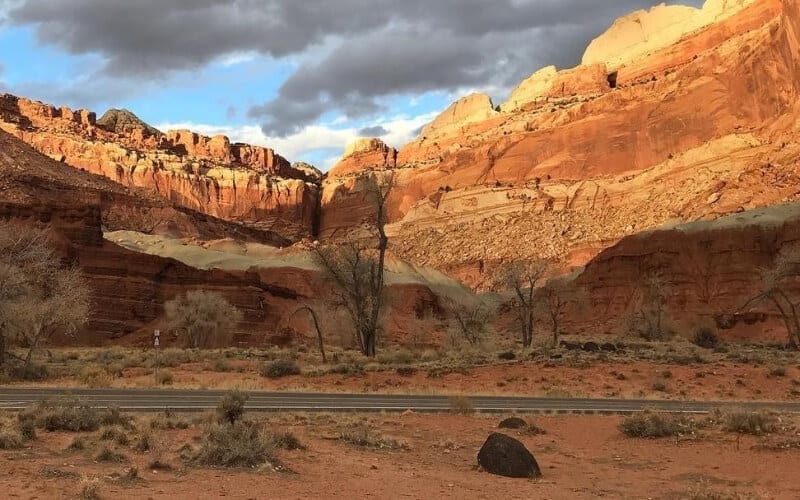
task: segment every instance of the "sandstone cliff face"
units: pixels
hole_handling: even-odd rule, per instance
[[[800,11],[797,0],[765,0],[757,2],[709,2],[702,12],[702,26],[679,35],[668,44],[649,45],[618,66],[606,61],[558,72],[546,68],[523,83],[500,109],[481,120],[456,123],[452,108],[432,123],[420,137],[400,150],[395,164],[388,165],[398,183],[390,199],[394,248],[403,257],[449,271],[480,287],[496,262],[531,257],[555,258],[566,267],[579,266],[623,237],[674,220],[696,220],[797,199],[795,128],[800,77],[798,50]],[[354,158],[345,158],[347,176],[335,168],[324,184],[323,200],[349,200],[349,212],[359,212],[357,196],[351,196],[347,182],[360,165]],[[320,236],[347,232],[347,220],[326,215],[324,201]],[[678,17],[695,11],[682,9]]]
[[[600,253],[576,279],[576,283],[589,291],[591,299],[587,308],[574,316],[573,327],[600,333],[618,333],[626,315],[635,306],[636,294],[642,283],[642,277],[652,272],[664,277],[667,283],[667,317],[686,335],[692,335],[699,325],[717,323],[722,337],[727,340],[758,339],[763,340],[786,341],[786,333],[776,310],[763,303],[743,311],[739,319],[733,314],[758,293],[762,285],[759,269],[770,268],[781,249],[800,243],[800,204],[792,203],[727,216],[712,222],[702,221],[648,232],[625,238],[616,245]]]
[[[171,131],[164,135],[150,127],[139,127],[134,119],[118,112],[104,117],[98,125],[94,113],[54,107],[4,94],[0,99],[0,127],[31,145],[39,151],[70,166],[101,175],[127,186],[146,188],[181,206],[219,218],[236,221],[260,229],[272,229],[292,241],[311,235],[316,219],[319,173],[306,167],[295,168],[271,149],[244,144],[231,144],[227,137],[219,136],[211,138],[187,131]]]
[[[243,312],[244,319],[236,328],[232,346],[274,345],[302,340],[286,334],[287,320],[300,304],[314,304],[325,299],[326,287],[317,271],[307,265],[239,265],[227,270],[214,266],[200,267],[154,254],[131,250],[106,239],[103,231],[123,230],[156,239],[162,234],[182,248],[196,245],[198,241],[216,240],[216,247],[252,245],[273,253],[282,252],[274,246],[286,244],[275,235],[172,206],[149,190],[129,188],[102,177],[72,168],[44,156],[14,137],[0,130],[0,219],[19,221],[51,228],[56,236],[59,250],[67,261],[77,264],[85,273],[91,289],[90,321],[86,329],[75,338],[57,337],[54,342],[84,345],[100,345],[108,343],[149,343],[153,328],[160,327],[164,302],[192,290],[212,290],[220,293]],[[420,309],[438,305],[435,283],[427,284],[419,280],[405,281],[395,278],[390,289],[392,309],[387,335],[402,335],[413,327]],[[326,325],[338,325],[341,320],[319,310]],[[339,331],[330,327],[325,335],[340,335]],[[164,343],[170,344],[170,337],[165,334]],[[257,252],[247,252],[254,259]]]

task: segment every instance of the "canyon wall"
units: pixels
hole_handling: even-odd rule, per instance
[[[344,234],[362,221],[369,212],[355,178],[361,171],[383,169],[394,174],[396,185],[390,200],[394,250],[403,257],[447,271],[476,287],[483,287],[496,263],[523,258],[551,258],[568,268],[584,265],[592,256],[630,234],[673,221],[704,219],[796,199],[796,121],[799,84],[797,23],[800,18],[797,0],[709,1],[703,9],[661,7],[620,20],[587,51],[586,64],[562,72],[550,67],[536,72],[495,109],[488,96],[470,95],[454,104],[386,164],[358,154],[346,155],[323,182],[321,238]],[[619,34],[638,19],[649,19],[644,37],[646,44]],[[610,61],[598,47],[615,46],[609,38],[631,47],[621,61]],[[695,19],[684,27],[683,15]]]
[[[238,222],[257,229],[269,229],[292,241],[312,235],[316,219],[319,173],[306,166],[295,167],[271,149],[244,144],[231,144],[226,136],[207,137],[186,130],[170,131],[164,134],[127,116],[124,122],[116,116],[104,116],[99,125],[93,113],[85,110],[73,111],[68,108],[59,108],[5,94],[0,97],[0,128],[16,136],[51,158],[76,168],[101,175],[126,186],[147,188],[179,206],[220,218]]]

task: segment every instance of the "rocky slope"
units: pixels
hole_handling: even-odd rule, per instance
[[[398,183],[391,200],[395,251],[406,258],[447,271],[474,286],[481,286],[497,261],[543,256],[577,267],[624,236],[675,220],[691,221],[797,199],[797,106],[800,81],[798,46],[800,11],[797,0],[709,0],[702,9],[662,6],[623,18],[588,47],[583,65],[562,72],[550,67],[536,72],[513,92],[508,102],[495,107],[487,95],[471,95],[457,102],[424,129],[419,138],[397,151],[378,142],[364,143],[333,169],[323,184],[321,230],[323,238],[345,233],[361,222],[369,212],[355,176],[364,169],[391,169]]]
[[[77,170],[40,154],[18,139],[0,130],[0,219],[52,227],[64,259],[80,266],[90,282],[92,302],[90,324],[76,339],[58,338],[61,343],[100,344],[112,341],[147,343],[153,328],[161,326],[164,302],[190,290],[211,290],[219,292],[244,313],[244,320],[236,328],[233,345],[267,345],[294,341],[293,334],[313,334],[308,325],[287,320],[301,304],[319,305],[326,299],[324,283],[306,251],[275,248],[288,243],[279,236],[175,206],[149,190],[123,186],[100,176]],[[389,293],[392,306],[387,335],[406,335],[417,326],[424,311],[439,309],[439,295],[464,293],[462,286],[438,273],[392,260]],[[347,331],[335,327],[344,320],[319,308],[326,335],[335,336]],[[287,324],[297,326],[294,331],[284,329]]]
[[[84,110],[74,111],[65,107],[59,108],[6,94],[0,96],[0,128],[16,136],[48,156],[76,168],[101,175],[126,186],[146,188],[180,206],[226,220],[236,221],[253,228],[272,230],[293,241],[312,234],[316,218],[319,172],[304,165],[294,167],[271,149],[243,144],[232,144],[225,136],[207,137],[186,130],[172,131],[163,134],[125,110],[111,110],[97,121],[94,113]]]

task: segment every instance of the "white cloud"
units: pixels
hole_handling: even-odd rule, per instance
[[[333,155],[327,154],[317,167],[324,171],[328,170],[336,163],[347,144],[357,139],[360,127],[336,128],[324,125],[315,125],[307,126],[297,133],[284,138],[268,137],[258,125],[215,125],[184,122],[182,123],[163,123],[155,126],[161,130],[188,129],[207,136],[226,135],[234,142],[242,142],[271,148],[291,161],[308,161],[314,153],[322,151],[339,151]],[[436,113],[429,113],[415,117],[399,116],[389,117],[385,121],[376,121],[389,132],[380,138],[390,145],[399,148],[414,139],[414,132],[434,118]]]
[[[239,51],[221,56],[217,62],[224,67],[229,67],[250,62],[258,58],[259,54],[254,51]]]

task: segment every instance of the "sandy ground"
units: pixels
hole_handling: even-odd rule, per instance
[[[149,455],[123,449],[125,462],[101,465],[92,460],[90,451],[63,452],[73,435],[40,431],[39,437],[28,449],[0,452],[0,485],[6,498],[76,498],[82,474],[99,477],[99,494],[104,498],[413,498],[498,498],[591,499],[600,497],[633,499],[800,498],[800,477],[795,473],[800,465],[800,451],[772,451],[758,447],[774,438],[740,437],[715,431],[695,439],[642,440],[624,437],[617,428],[622,417],[536,417],[535,422],[547,434],[534,436],[508,431],[533,451],[543,471],[542,480],[500,478],[478,470],[475,455],[488,434],[495,430],[498,416],[416,415],[273,415],[270,426],[294,432],[308,449],[280,452],[280,458],[293,473],[245,470],[219,470],[183,465],[175,450],[201,432],[202,423],[180,431],[161,431],[173,471],[148,471]],[[361,449],[335,439],[338,427],[354,420],[368,420],[371,428],[408,445],[409,450],[381,450]],[[114,480],[112,475],[137,466],[141,479],[126,485]],[[74,477],[52,477],[54,469]]]

